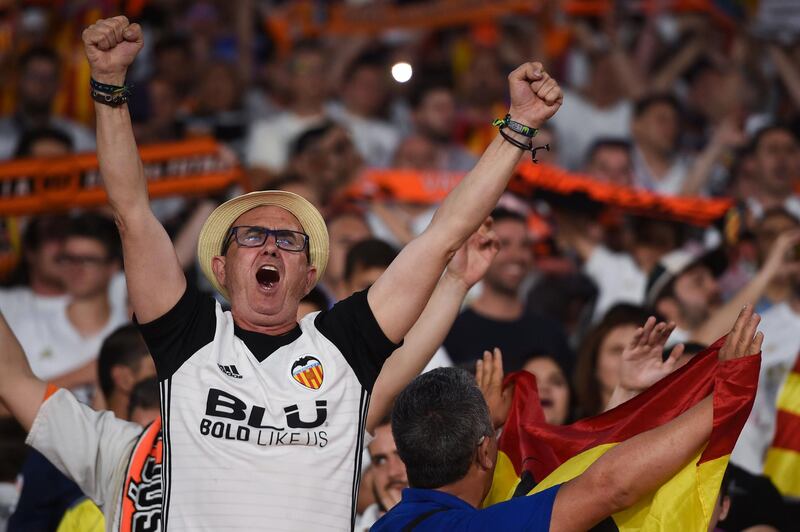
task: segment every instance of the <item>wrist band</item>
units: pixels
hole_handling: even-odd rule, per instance
[[[93,99],[99,103],[115,107],[127,102],[130,91],[130,87],[127,85],[120,86],[105,84],[98,82],[92,78],[90,81],[90,93]]]
[[[512,120],[510,114],[506,114],[504,118],[495,119],[492,123],[493,126],[502,128],[507,127],[513,131],[529,138],[533,138],[538,133],[538,129],[534,128]]]
[[[516,147],[525,151],[530,151],[532,162],[536,164],[539,162],[536,158],[536,151],[543,149],[550,152],[550,146],[547,144],[536,147],[533,146],[532,140],[528,140],[528,144],[523,143],[507,134],[504,130],[508,126],[501,120],[499,124],[492,123],[499,127],[499,132],[503,139]]]

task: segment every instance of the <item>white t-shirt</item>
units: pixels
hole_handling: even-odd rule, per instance
[[[774,436],[778,395],[800,352],[800,314],[795,313],[788,303],[780,303],[773,306],[762,314],[759,329],[764,335],[764,339],[758,389],[751,413],[740,435],[731,457],[732,462],[753,474],[762,475],[765,456]]]
[[[559,145],[558,151],[561,164],[571,170],[578,170],[583,167],[588,150],[595,141],[601,138],[627,139],[630,135],[630,124],[632,116],[632,103],[627,100],[621,100],[610,108],[601,109],[596,107],[577,92],[564,90],[564,103],[557,113],[548,122],[555,128]]]
[[[128,322],[127,305],[127,294],[124,274],[120,273],[114,276],[109,286],[109,299],[111,310],[109,320],[103,330],[90,337],[83,337],[74,329],[67,316],[68,296],[45,297],[35,294],[30,288],[20,287],[0,291],[0,309],[20,342],[34,373],[39,379],[48,381],[59,377],[82,366],[97,357],[102,341],[118,327]]]
[[[584,265],[584,271],[598,287],[598,298],[595,306],[594,321],[601,319],[604,315],[615,303],[628,303],[640,306],[644,301],[647,277],[629,254],[613,252],[603,246],[597,245]]]
[[[635,187],[655,192],[660,194],[674,196],[679,195],[690,170],[690,163],[688,158],[679,155],[673,161],[672,165],[664,176],[657,178],[651,172],[641,153],[638,149],[633,149],[633,163],[634,183]]]
[[[62,389],[57,391],[41,405],[27,438],[26,443],[44,455],[52,464],[80,487],[82,491],[100,507],[105,517],[106,531],[111,532],[118,530],[120,506],[130,455],[143,429],[137,424],[118,419],[109,411],[96,411],[78,402],[70,392]],[[160,498],[160,489],[158,494],[151,494]]]
[[[290,112],[284,112],[269,119],[256,122],[252,127],[245,145],[245,159],[248,166],[253,167],[263,167],[274,173],[282,171],[287,163],[291,144],[300,134],[324,121],[324,116],[300,116]]]
[[[328,105],[327,109],[330,116],[348,130],[359,153],[369,166],[378,167],[388,167],[391,163],[395,152],[400,141],[399,131],[389,122],[376,119],[365,118],[354,115],[346,110],[340,103],[335,102]]]

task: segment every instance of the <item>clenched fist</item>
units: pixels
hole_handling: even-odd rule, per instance
[[[102,19],[85,29],[82,35],[86,54],[90,65],[92,77],[99,82],[114,85],[123,85],[127,70],[143,45],[143,39],[142,30],[139,24],[131,24],[125,16],[118,16],[108,19]]]
[[[545,72],[542,64],[538,62],[532,62],[521,65],[508,76],[511,104],[509,112],[512,120],[516,121],[535,128],[541,127],[547,119],[553,116],[560,107],[563,101],[563,93],[558,83]]]

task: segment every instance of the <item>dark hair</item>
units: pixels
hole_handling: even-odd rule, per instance
[[[343,78],[346,84],[348,80],[352,80],[359,71],[363,69],[373,69],[384,70],[386,67],[386,49],[380,46],[375,48],[364,51],[349,64],[346,69]]]
[[[26,253],[38,251],[44,243],[54,241],[63,241],[65,236],[68,217],[64,215],[40,215],[30,220],[24,229],[21,241],[22,252],[20,261],[4,282],[3,286],[27,286],[30,282],[30,264]]]
[[[432,72],[430,77],[422,73],[418,78],[424,80],[414,85],[408,95],[408,103],[411,108],[415,110],[419,108],[427,96],[431,93],[439,90],[453,93],[453,85],[452,81]]]
[[[356,243],[348,250],[345,261],[344,279],[350,279],[357,269],[380,268],[387,268],[394,260],[397,256],[398,252],[394,247],[382,240],[373,238],[370,238]]]
[[[170,34],[155,42],[153,49],[153,56],[156,57],[167,51],[174,50],[178,51],[183,54],[189,56],[192,54],[191,44],[189,39],[187,36],[180,34]]]
[[[102,244],[106,251],[108,260],[121,260],[121,246],[119,232],[114,222],[106,216],[95,213],[85,213],[74,217],[70,220],[68,228],[66,232],[65,238],[76,237],[81,237],[96,240]]]
[[[21,470],[29,449],[25,444],[26,432],[20,424],[12,417],[2,417],[0,420],[0,456],[2,456],[2,460],[0,460],[0,482],[7,483],[14,482],[17,478]]]
[[[517,211],[512,210],[504,207],[497,207],[491,212],[491,216],[494,222],[507,221],[515,221],[527,225],[527,220],[523,214]]]
[[[623,150],[630,155],[632,149],[632,145],[628,140],[621,138],[604,137],[598,139],[591,144],[587,152],[586,161],[587,163],[591,161],[600,150],[610,148]]]
[[[634,107],[634,118],[639,118],[653,106],[659,104],[666,104],[671,106],[678,115],[682,115],[682,106],[676,97],[671,94],[663,93],[659,94],[653,94],[645,97],[637,101]]]
[[[574,379],[574,389],[580,416],[585,417],[594,415],[602,412],[605,406],[602,402],[601,389],[596,373],[598,358],[601,345],[610,332],[618,327],[627,325],[642,326],[652,313],[642,307],[624,303],[615,305],[607,311],[602,320],[587,333],[579,348]]]
[[[291,160],[300,155],[301,155],[319,141],[329,132],[338,125],[331,121],[326,121],[321,124],[306,130],[295,137],[290,146],[289,152]]]
[[[795,142],[798,142],[798,137],[792,128],[786,124],[778,123],[765,126],[761,128],[754,134],[751,142],[752,152],[754,153],[757,151],[760,144],[765,137],[771,133],[781,131],[790,135]]]
[[[128,420],[132,418],[133,411],[137,408],[148,409],[160,408],[159,384],[157,377],[149,377],[138,382],[133,388],[131,392],[128,408]]]
[[[24,132],[19,139],[15,149],[14,156],[18,158],[30,156],[34,145],[41,140],[53,140],[60,143],[66,147],[67,151],[72,152],[74,148],[73,139],[66,133],[62,130],[50,127],[29,130]]]
[[[129,324],[118,328],[105,339],[101,347],[98,357],[98,374],[100,388],[106,398],[110,397],[115,385],[112,375],[112,369],[116,366],[122,365],[135,370],[142,359],[150,354],[147,346],[135,325]]]
[[[437,368],[415,378],[396,398],[392,414],[392,430],[399,455],[406,466],[410,487],[436,489],[462,479],[467,473],[473,461],[478,443],[482,437],[491,437],[494,432],[487,405],[472,376],[462,368]]]
[[[37,46],[31,48],[21,55],[18,62],[18,67],[19,71],[23,71],[28,67],[30,63],[36,60],[44,60],[53,63],[58,70],[61,65],[61,59],[57,52],[53,48],[45,46]]]
[[[327,310],[330,306],[330,302],[328,298],[324,292],[316,285],[310,292],[301,299],[301,303],[308,303],[312,304],[321,310]]]

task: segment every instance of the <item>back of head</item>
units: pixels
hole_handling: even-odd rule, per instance
[[[433,489],[442,487],[462,479],[468,472],[482,437],[491,436],[494,432],[486,403],[472,376],[465,370],[457,368],[438,368],[417,377],[400,393],[395,402],[392,414],[392,429],[399,454],[406,466],[409,483],[412,487]]]
[[[393,261],[396,257],[398,253],[396,249],[385,241],[379,239],[371,238],[359,242],[353,245],[349,250],[346,256],[345,263],[344,278],[349,281],[357,271],[375,268],[386,269]]]
[[[155,377],[149,377],[138,382],[134,387],[131,392],[130,400],[128,408],[128,419],[133,421],[134,413],[137,409],[142,410],[158,410],[160,407],[160,396],[158,379]]]
[[[46,127],[25,131],[21,136],[15,149],[15,158],[66,155],[73,151],[74,147],[73,139],[62,130],[50,127]]]
[[[98,358],[98,364],[99,384],[104,395],[107,399],[114,390],[114,380],[112,376],[112,370],[115,366],[122,365],[135,370],[142,359],[149,355],[149,350],[136,326],[131,323],[118,328],[105,339],[101,347]]]

